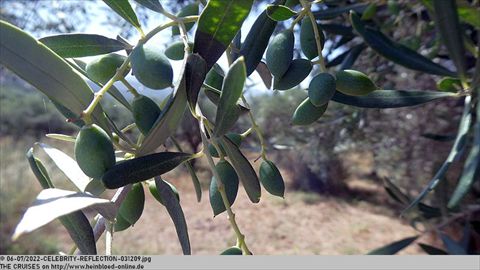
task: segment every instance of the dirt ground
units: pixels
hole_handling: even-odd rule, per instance
[[[396,217],[389,208],[360,201],[343,200],[311,193],[291,192],[287,191],[285,200],[263,193],[260,204],[252,204],[242,189],[234,205],[234,209],[239,227],[246,236],[247,243],[254,254],[261,255],[331,255],[364,254],[375,248],[403,238],[415,235],[415,231],[407,224]],[[235,244],[235,236],[224,213],[214,218],[208,200],[208,191],[204,190],[202,202],[197,203],[193,189],[187,176],[182,175],[173,181],[181,195],[181,202],[187,220],[193,254],[200,255],[218,254],[227,247]],[[162,254],[171,255],[182,254],[174,228],[165,208],[147,194],[147,201],[142,218],[131,229],[114,235],[114,252],[118,254]],[[418,254],[422,252],[413,245],[399,254]],[[359,182],[351,181],[351,188],[376,188]],[[103,242],[98,249],[103,250]]]

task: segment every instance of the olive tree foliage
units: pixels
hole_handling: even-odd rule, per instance
[[[1,63],[48,97],[69,122],[76,123],[79,131],[75,136],[49,133],[49,137],[71,142],[74,146],[74,158],[46,144],[37,143],[26,153],[31,168],[43,188],[32,207],[26,210],[12,237],[17,238],[57,219],[65,226],[80,253],[97,254],[96,242],[102,234],[106,234],[105,254],[112,254],[112,234],[130,229],[141,217],[145,201],[145,188],[167,210],[173,222],[184,254],[192,254],[187,225],[180,202],[181,193],[161,175],[184,165],[189,172],[199,202],[204,196],[192,161],[205,158],[213,176],[210,182],[209,198],[214,216],[226,215],[238,241],[221,253],[227,255],[250,255],[252,247],[248,245],[248,234],[237,225],[234,204],[240,182],[251,203],[260,202],[262,189],[275,196],[285,197],[285,184],[278,168],[269,156],[272,149],[292,145],[291,138],[310,141],[318,132],[317,124],[326,127],[311,145],[310,151],[319,151],[323,145],[332,146],[344,133],[362,126],[364,107],[371,110],[408,108],[439,100],[449,100],[464,107],[449,155],[416,197],[407,195],[389,179],[385,179],[386,191],[404,207],[403,213],[419,231],[419,235],[400,240],[371,252],[371,254],[394,254],[429,232],[439,232],[448,251],[420,244],[429,253],[472,253],[470,245],[453,241],[441,230],[455,221],[462,220],[469,228],[479,210],[478,204],[468,198],[478,174],[480,138],[479,105],[480,64],[477,44],[477,7],[467,1],[425,1],[406,11],[409,15],[434,27],[439,52],[428,57],[395,41],[390,32],[398,27],[390,17],[402,8],[390,1],[388,6],[381,2],[278,0],[267,6],[258,14],[252,15],[253,1],[217,0],[193,2],[183,7],[176,15],[158,0],[103,0],[103,2],[138,33],[139,39],[133,40],[121,32],[116,39],[89,33],[67,33],[35,39],[26,31],[2,20],[0,26]],[[266,108],[260,103],[249,103],[243,94],[254,71],[260,75],[267,91],[275,91],[270,103],[292,98],[297,103],[284,113],[290,114],[290,120],[258,122],[254,113]],[[397,85],[387,83],[394,64],[418,71],[439,81],[439,89],[391,89]],[[462,162],[455,188],[444,205],[429,205],[425,199],[441,184],[452,164]],[[38,155],[43,150],[76,187],[74,191],[55,188]],[[101,101],[107,94],[132,113],[132,123],[120,127],[103,107]],[[132,7],[134,3],[145,7],[147,12],[167,18],[166,22],[147,31]],[[383,63],[374,70],[351,69],[365,48]],[[258,142],[259,171],[255,171],[241,144],[247,138]],[[161,31],[170,31],[176,40],[163,51],[148,42]],[[192,153],[183,149],[178,140],[179,125],[186,130],[191,125]],[[159,104],[151,98],[153,91],[166,91],[171,93]],[[262,130],[269,125],[275,125],[279,136],[270,140]],[[256,17],[248,33],[241,33],[241,27],[249,15]],[[130,72],[145,89],[136,89],[125,77]],[[134,98],[131,102],[115,87],[123,84]],[[175,80],[171,61],[182,61]],[[92,222],[83,212],[88,209],[98,213]],[[106,189],[117,191],[110,200],[102,195]],[[218,63],[223,54],[229,66],[223,69]],[[97,84],[101,89],[94,93],[86,81]],[[86,56],[98,56],[95,60],[83,61]],[[459,159],[463,152],[468,156],[464,160]],[[419,222],[427,227],[423,230],[418,227]]]

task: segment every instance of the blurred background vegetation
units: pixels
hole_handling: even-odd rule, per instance
[[[307,204],[318,201],[318,196],[345,200],[350,203],[365,202],[373,208],[386,207],[381,211],[376,211],[401,223],[397,217],[402,207],[389,198],[381,187],[386,176],[412,197],[417,194],[442,163],[447,155],[452,142],[428,139],[425,134],[455,135],[463,104],[455,100],[439,101],[412,108],[379,110],[375,109],[366,110],[331,103],[327,113],[315,124],[305,127],[291,126],[290,120],[295,108],[306,96],[303,83],[298,89],[281,92],[268,91],[257,77],[248,82],[248,98],[254,114],[268,141],[269,156],[278,163],[288,179],[287,191]],[[0,95],[0,162],[1,166],[0,195],[0,253],[53,253],[59,248],[58,243],[45,235],[57,230],[49,226],[40,233],[34,233],[15,244],[9,242],[9,237],[20,216],[35,196],[37,188],[25,188],[36,184],[30,172],[24,154],[35,141],[44,140],[47,133],[75,134],[77,127],[69,124],[48,99],[1,66],[0,71],[1,88]],[[118,33],[134,41],[135,31],[121,20],[100,1],[70,1],[38,0],[28,1],[6,0],[1,2],[0,17],[39,37],[57,33],[92,31],[100,26],[105,32]],[[452,62],[445,58],[446,50],[441,46],[428,13],[420,1],[378,1],[377,20],[382,22],[382,31],[407,46],[431,58],[440,59],[445,66],[452,66]],[[437,77],[409,70],[391,63],[368,48],[364,48],[351,68],[367,73],[382,89],[436,89]],[[336,58],[362,42],[353,35],[341,36],[327,31],[326,58],[332,70],[343,68],[347,65]],[[459,168],[453,167],[443,184],[427,202],[432,205],[442,205],[455,186]],[[182,143],[192,151],[199,150],[200,139],[191,118],[187,117],[178,133]],[[113,99],[106,99],[103,104],[119,127],[124,127],[132,121],[131,115]],[[136,5],[139,18],[145,25],[159,24],[158,15]],[[165,8],[174,13],[191,1],[161,1]],[[242,147],[251,150],[254,159],[259,148],[258,142],[250,137]],[[255,9],[247,21],[250,25],[268,1],[256,1]],[[241,119],[235,131],[242,132],[249,127],[247,117]],[[346,26],[346,31],[353,31],[345,24],[346,14],[328,22]],[[353,4],[361,1],[324,1],[332,6]],[[165,96],[145,89],[144,94],[151,95],[160,103]],[[367,250],[347,249],[343,253],[361,253]],[[473,30],[469,32],[478,42],[478,32]],[[170,37],[166,36],[162,43],[170,44]],[[394,240],[386,236],[385,244]],[[469,53],[468,58],[471,66],[473,57]],[[142,88],[138,83],[132,82],[135,87]],[[203,164],[195,164],[201,171]],[[278,31],[285,27],[280,24]],[[373,247],[381,245],[373,242]]]

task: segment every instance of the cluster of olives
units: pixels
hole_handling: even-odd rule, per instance
[[[311,60],[317,57],[319,52],[315,36],[315,32],[310,18],[307,17],[302,20],[300,32],[300,42],[302,51],[308,59],[292,59],[293,57],[295,38],[293,30],[289,29],[282,31],[273,38],[267,49],[266,56],[266,63],[274,78],[273,88],[276,90],[288,90],[300,84],[310,73],[312,69],[312,65]],[[344,70],[338,72],[334,75],[324,72],[313,77],[309,84],[308,93],[308,97],[298,106],[293,115],[292,120],[292,124],[297,125],[310,125],[320,118],[326,110],[329,102],[335,93],[337,91],[354,96],[365,95],[377,89],[376,85],[364,74],[358,71],[352,70]],[[322,31],[319,25],[316,25],[320,40],[320,45],[323,47],[325,39]]]
[[[102,128],[95,124],[88,124],[83,126],[77,136],[74,151],[76,160],[80,168],[87,176],[104,181],[104,185],[108,187],[109,183],[105,183],[104,175],[116,165],[116,159],[112,139]],[[160,51],[144,45],[139,45],[132,51],[130,56],[132,73],[139,82],[151,89],[164,89],[172,86],[173,70],[168,58]],[[115,231],[123,230],[134,224],[139,218],[143,210],[144,192],[141,183],[135,183],[132,187],[121,207],[116,218]],[[147,135],[161,114],[161,110],[157,103],[147,96],[133,92],[135,96],[131,105],[133,117],[137,127],[143,135]],[[125,61],[127,57],[114,53],[102,56],[88,63],[85,68],[88,77],[98,83],[105,84],[110,80]],[[154,184],[150,183],[150,190],[156,199],[162,202]],[[176,189],[171,185],[172,192],[176,193]],[[127,74],[128,70],[121,77]]]

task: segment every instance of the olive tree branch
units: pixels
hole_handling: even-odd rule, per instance
[[[125,75],[125,72],[128,68],[131,59],[131,53],[125,60],[122,64],[117,70],[113,77],[95,94],[94,98],[87,108],[82,112],[82,117],[86,123],[92,123],[91,115],[95,108],[108,90],[111,88],[115,81],[123,79]],[[154,36],[158,33],[167,28],[173,26],[180,24],[178,23],[192,22],[197,20],[199,16],[190,16],[182,18],[178,18],[175,20],[161,25],[155,28],[148,33],[139,40],[136,47],[144,44]]]
[[[206,157],[217,184],[218,190],[222,198],[225,207],[227,212],[229,222],[236,235],[237,239],[237,245],[241,248],[244,255],[252,255],[245,241],[245,236],[241,232],[235,219],[235,214],[232,209],[227,196],[224,185],[218,172],[215,168],[215,164],[212,157],[209,152],[207,146],[209,142],[215,146],[218,150],[220,155],[220,152],[218,146],[212,139],[207,139],[206,131],[210,134],[212,133],[209,127],[208,119],[202,116],[199,122],[200,128],[200,132],[202,140],[204,146],[203,151]],[[197,105],[197,110],[201,116],[201,112]]]
[[[314,30],[315,39],[317,47],[318,55],[319,59],[313,63],[318,63],[322,72],[326,72],[326,68],[322,53],[323,48],[322,47],[321,41],[320,34],[318,30],[316,19],[311,11],[311,3],[307,2],[304,0],[300,0],[300,2],[310,19],[312,24],[313,32]]]
[[[245,133],[248,135],[251,131],[251,130],[255,131],[256,134],[260,142],[261,148],[261,155],[262,159],[267,160],[266,151],[267,147],[265,141],[262,131],[256,122],[252,112],[251,109],[248,112],[249,117],[252,124],[252,128],[246,131],[249,133]],[[242,94],[241,98],[245,105],[249,108],[251,108],[246,100],[245,96]]]

